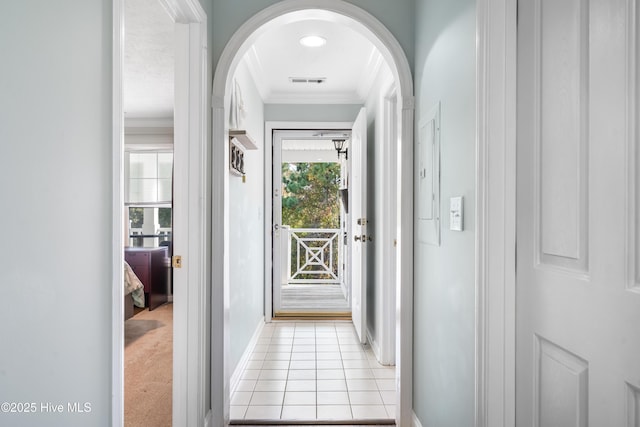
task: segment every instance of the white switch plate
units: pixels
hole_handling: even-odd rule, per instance
[[[457,231],[463,231],[463,196],[453,197],[450,200],[450,230]]]

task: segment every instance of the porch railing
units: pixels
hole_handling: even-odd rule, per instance
[[[152,246],[157,246],[160,242],[172,240],[172,227],[161,227],[156,230],[156,235],[145,235],[142,228],[129,228],[129,245],[135,247],[140,246],[144,246],[145,239],[154,239]]]
[[[283,283],[296,284],[329,283],[342,283],[342,246],[340,242],[341,229],[290,228],[283,225],[281,236],[282,240],[283,266]]]

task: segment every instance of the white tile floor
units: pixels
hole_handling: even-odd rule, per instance
[[[379,365],[370,347],[360,345],[351,322],[329,321],[319,322],[309,321],[275,322],[266,325],[236,389],[231,396],[231,420],[338,420],[389,419],[395,417],[395,368]]]

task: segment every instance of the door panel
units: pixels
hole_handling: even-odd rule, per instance
[[[366,310],[366,267],[367,245],[367,201],[366,197],[367,193],[366,184],[367,180],[366,159],[367,154],[366,145],[367,141],[366,130],[366,110],[362,107],[353,125],[349,149],[350,155],[351,184],[352,191],[349,200],[350,233],[351,271],[351,289],[352,319],[357,333],[362,343],[366,343]]]
[[[518,426],[563,426],[638,425],[638,388],[640,384],[640,296],[629,283],[635,278],[628,267],[628,260],[635,258],[637,220],[635,203],[637,138],[634,132],[637,77],[635,64],[637,15],[632,1],[537,0],[518,2],[518,124],[517,205],[518,213],[516,363],[516,417]]]

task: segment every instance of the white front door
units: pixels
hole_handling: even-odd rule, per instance
[[[351,297],[352,319],[357,333],[362,343],[366,342],[366,262],[368,231],[367,222],[367,200],[366,196],[367,170],[367,161],[366,110],[362,107],[353,125],[351,138],[349,146],[350,174],[349,193],[349,214],[350,222],[349,226],[350,248]]]
[[[283,189],[282,182],[282,142],[285,132],[274,132],[273,147],[272,173],[273,179],[273,188],[272,201],[273,211],[272,216],[273,222],[272,226],[273,246],[273,262],[272,266],[273,270],[273,286],[272,293],[273,315],[281,311],[281,295],[282,285],[286,283],[287,271],[288,265],[282,261],[287,259],[287,255],[288,227],[282,228],[282,193]]]
[[[634,61],[638,51],[636,1],[525,0],[518,4],[518,108],[517,219],[516,422],[517,426],[640,426],[640,263],[638,257],[638,167],[635,129],[638,76]]]
[[[272,303],[274,316],[291,316],[344,315],[350,312],[347,297],[341,290],[343,275],[340,269],[343,257],[342,244],[342,230],[340,224],[340,203],[337,189],[340,176],[339,158],[331,138],[348,138],[349,129],[317,130],[273,130],[273,155],[272,159],[273,195],[272,227],[273,245],[273,286]],[[325,191],[318,192],[322,182],[317,180],[320,172],[330,183],[325,182]],[[286,181],[291,181],[294,174],[297,178],[290,185],[299,189],[292,194],[292,188],[287,189]],[[292,205],[292,198],[300,198],[302,193],[309,198],[300,199],[301,205]],[[307,213],[297,216],[291,213],[296,210]],[[320,212],[313,216],[310,211]],[[329,184],[335,184],[336,188],[331,188]]]

